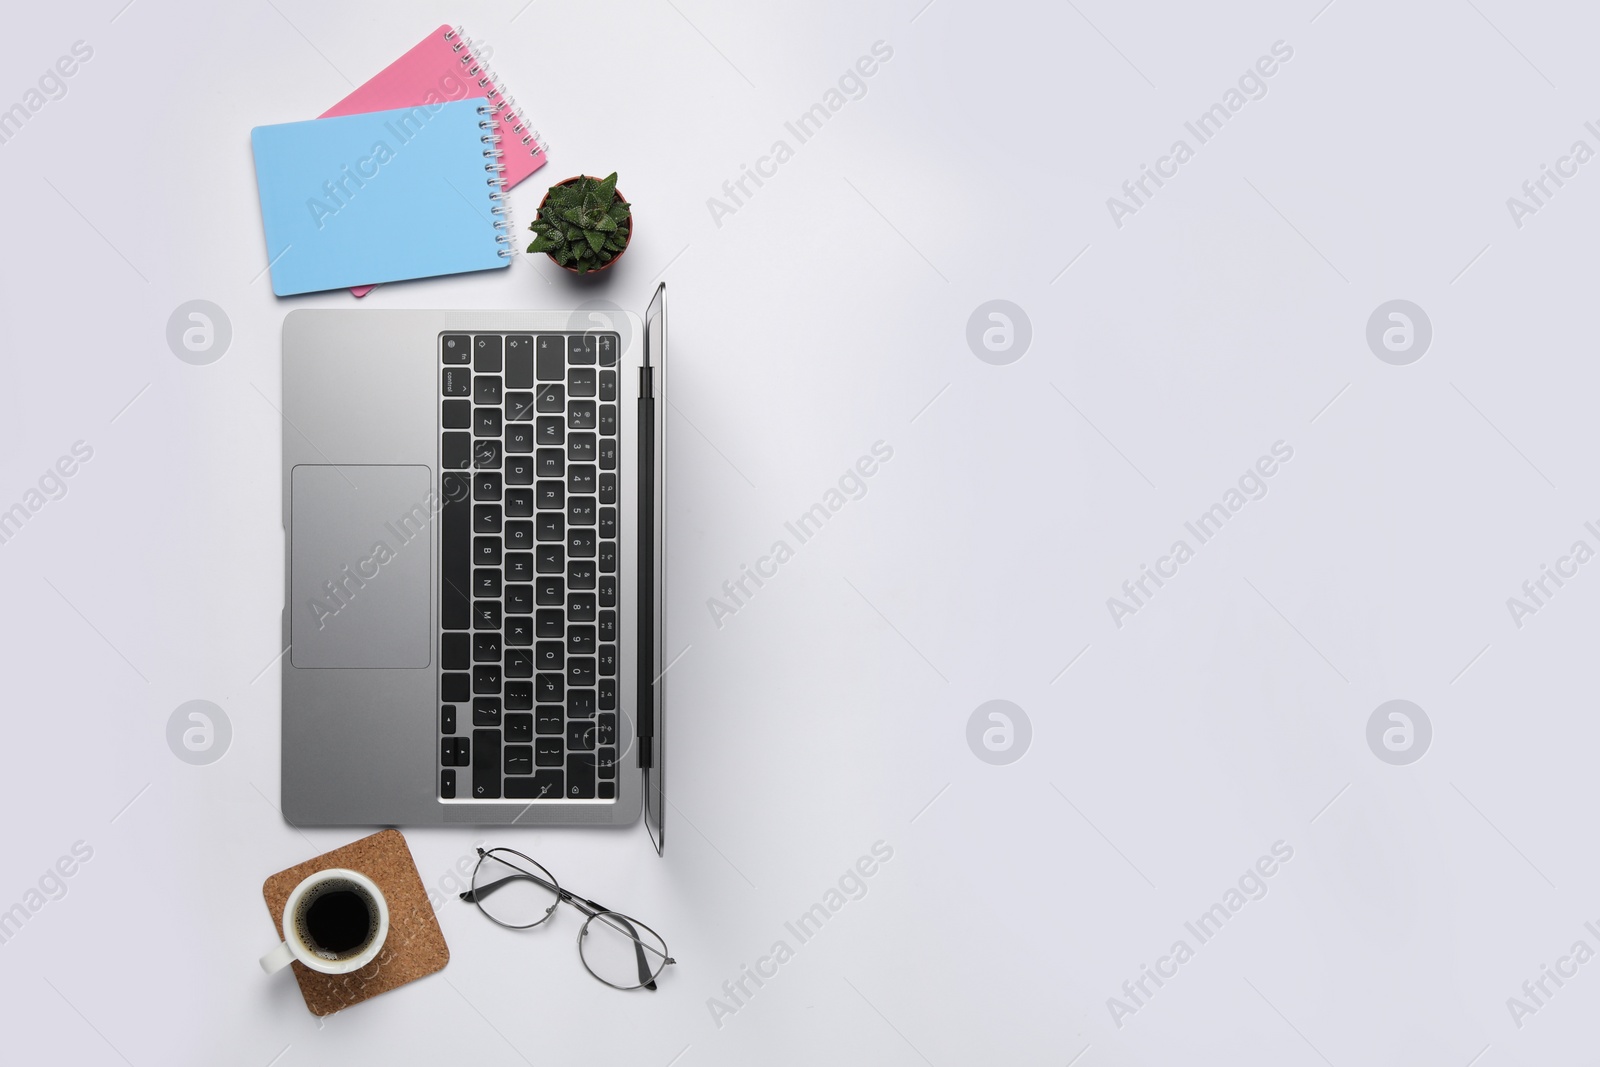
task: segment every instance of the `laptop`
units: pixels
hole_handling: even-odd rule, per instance
[[[282,674],[282,812],[292,825],[626,825],[643,816],[658,853],[662,840],[666,294],[660,285],[643,316],[617,311],[296,310],[283,326],[283,519],[286,536]]]

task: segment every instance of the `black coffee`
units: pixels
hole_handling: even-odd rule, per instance
[[[365,945],[371,933],[373,920],[365,895],[352,889],[334,888],[318,894],[305,911],[305,930],[314,947],[336,957],[351,953]]]

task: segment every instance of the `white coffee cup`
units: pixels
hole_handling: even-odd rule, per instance
[[[346,974],[367,966],[381,951],[389,930],[389,912],[384,894],[370,878],[353,870],[334,868],[316,872],[300,882],[289,894],[282,917],[283,941],[259,960],[266,973],[275,973],[297,960],[310,969],[326,974]],[[338,891],[354,892],[366,904],[369,924],[367,937],[357,945],[335,952],[318,944],[308,929],[307,917],[313,905],[324,895]]]

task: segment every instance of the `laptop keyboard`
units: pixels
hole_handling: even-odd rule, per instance
[[[441,594],[439,794],[443,800],[615,800],[618,720],[618,334],[617,333],[449,334],[441,335]]]

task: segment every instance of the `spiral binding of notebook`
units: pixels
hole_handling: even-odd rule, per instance
[[[512,135],[520,140],[521,146],[530,146],[529,155],[535,157],[548,152],[548,144],[542,140],[538,132],[530,128],[515,100],[499,88],[502,83],[488,63],[481,58],[482,49],[458,27],[445,32],[445,39],[452,42],[451,49],[460,54],[459,61],[468,76],[476,79],[478,87],[486,90],[491,112]]]
[[[496,243],[502,246],[498,254],[502,258],[510,258],[517,253],[512,236],[513,227],[507,195],[508,188],[505,177],[506,170],[501,136],[495,132],[493,105],[485,104],[478,107],[480,140],[486,146],[483,151],[485,171],[490,173],[486,183],[490,186],[491,214],[496,217],[492,225],[497,232]]]

